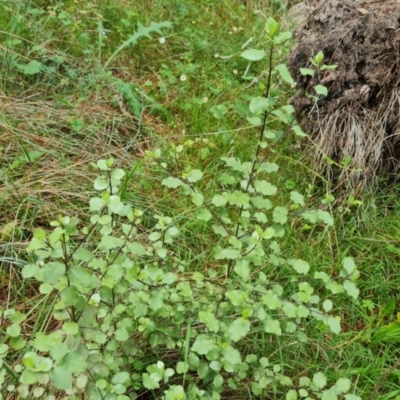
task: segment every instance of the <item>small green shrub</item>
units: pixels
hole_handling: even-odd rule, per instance
[[[290,37],[288,32],[279,33],[279,25],[271,18],[266,25],[267,51],[248,50],[241,55],[248,60],[268,59],[266,96],[253,98],[250,103],[250,123],[261,128],[253,159],[241,160],[233,155],[221,157],[221,165],[211,174],[191,163],[188,155],[198,149],[192,140],[147,152],[143,163],[171,194],[195,210],[191,216],[208,236],[209,247],[192,256],[192,264],[206,262],[213,268],[197,270],[182,256],[181,240],[185,232],[175,215],[153,215],[155,222],[150,230],[145,227],[146,213],[122,201],[120,195],[126,174],[121,168],[113,169],[113,160],[99,160],[94,166],[100,171],[93,187],[99,194],[89,199],[90,222],[63,215],[51,223],[53,231],[36,230],[27,251],[34,260],[22,269],[22,278],[36,280],[44,300],[53,301],[51,330],[43,326],[30,335],[24,324],[28,314],[14,309],[1,310],[0,315],[7,326],[3,342],[0,346],[0,384],[9,392],[17,391],[20,398],[88,398],[92,400],[127,400],[144,397],[170,399],[219,399],[235,392],[244,397],[265,398],[274,393],[276,398],[335,399],[358,400],[358,396],[351,394],[351,382],[346,376],[329,383],[323,371],[304,371],[296,380],[285,372],[282,365],[269,354],[255,353],[253,343],[261,339],[279,346],[281,338],[307,343],[313,329],[335,335],[340,334],[341,321],[334,311],[335,298],[344,295],[357,299],[359,292],[354,282],[360,275],[352,258],[345,258],[338,276],[331,276],[314,262],[290,257],[290,248],[281,249],[287,224],[298,224],[299,218],[328,230],[335,224],[332,215],[325,210],[306,210],[304,196],[293,189],[289,194],[290,202],[283,199],[287,189],[273,185],[271,176],[279,171],[279,165],[267,161],[263,151],[271,146],[278,136],[273,127],[279,122],[290,128],[293,122],[293,107],[279,106],[271,94],[271,74],[278,74],[288,83],[293,82],[284,64],[273,65],[274,49]],[[293,126],[294,133],[304,135],[299,126]],[[285,270],[277,280],[274,269]]]

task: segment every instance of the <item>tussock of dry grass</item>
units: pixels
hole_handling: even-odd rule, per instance
[[[29,223],[35,226],[35,221],[50,221],[67,210],[69,214],[83,211],[81,207],[77,207],[78,203],[86,205],[93,191],[93,182],[98,175],[98,171],[89,165],[99,159],[113,157],[119,167],[129,170],[134,160],[143,156],[146,149],[152,146],[151,139],[140,132],[137,122],[129,115],[124,115],[120,108],[101,100],[92,99],[72,108],[49,101],[14,100],[3,96],[0,99],[0,147],[2,151],[2,169],[0,178],[3,182],[3,188],[0,200],[5,211],[0,215],[0,225],[19,219],[28,212],[31,217]],[[10,165],[21,156],[24,161],[24,151],[29,152],[35,150],[44,153],[42,157],[32,163],[27,160],[14,168]],[[71,129],[71,120],[79,118],[84,120],[84,128],[78,132]],[[150,116],[144,116],[146,125],[158,123],[158,128],[162,123]],[[25,199],[24,206],[20,207],[21,199]]]
[[[353,110],[351,105],[346,105],[325,116],[320,120],[318,128],[319,132],[315,137],[315,143],[319,151],[315,160],[315,168],[327,172],[330,179],[334,179],[336,168],[324,160],[326,156],[331,159],[344,161],[345,157],[350,157],[351,161],[347,167],[341,168],[337,177],[338,181],[350,188],[366,188],[374,179],[378,171],[392,171],[392,175],[397,179],[400,178],[398,163],[395,158],[396,147],[400,133],[400,118],[393,127],[393,114],[400,109],[400,90],[394,90],[388,104],[381,105],[374,115],[366,112],[361,116]],[[387,136],[388,130],[392,131],[393,135]]]

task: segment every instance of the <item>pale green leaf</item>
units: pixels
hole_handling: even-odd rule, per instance
[[[268,98],[261,96],[256,96],[251,99],[249,106],[250,112],[256,115],[261,114],[263,113],[274,105],[274,102],[269,98]]]
[[[328,299],[323,302],[323,307],[326,312],[328,312],[332,310],[333,306],[333,304],[331,300]]]
[[[255,180],[254,182],[254,186],[257,192],[261,193],[264,195],[275,195],[277,191],[277,187],[266,181]]]
[[[337,400],[338,398],[337,394],[332,390],[325,390],[322,395],[321,400]]]
[[[219,194],[213,197],[211,201],[213,205],[215,205],[217,207],[223,207],[227,204],[227,200],[223,195],[219,195]]]
[[[335,386],[336,392],[339,394],[341,394],[349,392],[351,387],[351,383],[350,379],[346,378],[339,378],[336,383]]]
[[[51,262],[47,264],[43,270],[43,282],[48,284],[53,285],[57,284],[61,278],[65,275],[66,271],[66,269],[65,264],[64,264],[60,262]]]
[[[268,333],[274,334],[278,336],[281,336],[282,334],[280,323],[278,320],[269,319],[264,322],[264,331]]]
[[[289,84],[293,84],[294,82],[294,80],[291,75],[286,65],[284,64],[278,64],[275,68],[277,69],[281,77],[285,82]]]
[[[236,342],[245,337],[250,330],[250,328],[251,324],[250,324],[249,320],[242,318],[238,318],[229,326],[228,331],[230,338],[232,341]]]
[[[199,321],[205,324],[208,329],[213,332],[218,332],[219,330],[219,323],[217,319],[213,313],[208,311],[200,311],[199,314]]]
[[[328,317],[327,319],[327,323],[330,329],[333,333],[338,334],[341,332],[341,327],[340,320],[334,317]]]
[[[246,59],[250,61],[258,61],[262,59],[266,56],[266,52],[264,50],[250,49],[241,53],[241,56]]]
[[[241,357],[240,352],[236,349],[229,345],[222,351],[222,356],[224,357],[225,361],[229,362],[232,365],[236,365],[240,363],[241,363]]]
[[[259,169],[268,173],[271,173],[276,172],[279,170],[279,166],[276,163],[264,162],[260,165]]]
[[[345,400],[362,400],[362,398],[356,395],[352,394],[347,394],[343,397],[345,397]]]
[[[22,70],[24,74],[29,75],[33,75],[39,73],[41,69],[42,63],[34,60],[32,61],[31,61],[27,64],[20,64],[18,65],[21,70]]]
[[[56,389],[62,390],[66,390],[71,388],[72,386],[72,373],[67,370],[64,366],[58,366],[60,367],[56,367],[51,371],[50,375],[50,379]]]
[[[87,369],[87,365],[85,359],[79,354],[75,352],[68,352],[64,357],[62,361],[62,365],[67,371],[76,375],[86,371]]]
[[[143,245],[138,242],[128,242],[126,245],[127,248],[132,255],[135,255],[140,256],[145,255],[146,251],[146,250]]]
[[[196,217],[198,220],[203,221],[208,221],[212,218],[212,214],[211,213],[208,209],[204,208],[200,208],[197,212]]]
[[[196,339],[191,348],[191,350],[201,355],[206,355],[214,346],[214,345],[213,341],[209,339],[206,335],[197,335]]]
[[[68,322],[64,322],[62,329],[65,334],[70,335],[74,335],[78,333],[79,331],[79,325],[75,322],[69,321],[71,322],[66,321]]]
[[[317,372],[319,373],[314,374],[313,378],[313,382],[315,386],[319,389],[323,389],[326,385],[327,383],[327,379],[325,375],[321,372]]]
[[[162,182],[162,186],[163,185],[169,188],[177,188],[183,185],[183,183],[180,179],[173,177],[167,177],[169,178],[165,178]]]
[[[194,204],[199,207],[200,206],[202,205],[204,201],[204,196],[200,193],[196,192],[191,194],[191,199]]]
[[[347,257],[343,259],[343,267],[346,271],[348,275],[352,275],[356,268],[356,266],[353,258],[351,257]]]
[[[296,204],[300,204],[298,205],[304,206],[305,204],[304,196],[296,191],[292,191],[290,194],[290,199]]]
[[[278,206],[273,210],[273,221],[280,224],[285,224],[287,221],[288,214],[288,210],[286,207]]]
[[[201,170],[195,169],[193,170],[191,170],[187,178],[188,181],[192,183],[199,181],[203,176],[203,172]]]
[[[304,137],[308,136],[307,135],[302,129],[299,125],[295,125],[291,127],[293,128],[292,129],[296,136]]]
[[[274,38],[279,32],[279,25],[277,21],[273,18],[272,17],[268,17],[265,27],[268,35],[272,38]]]
[[[325,86],[321,85],[316,85],[314,88],[314,89],[318,94],[326,96],[328,95],[328,90]]]
[[[360,291],[359,290],[356,286],[354,282],[346,280],[343,284],[343,287],[349,296],[354,297],[352,298],[357,299],[359,295]]]
[[[310,76],[314,76],[315,71],[313,69],[305,68],[300,68],[300,73],[304,76],[308,75]]]
[[[309,271],[310,270],[310,266],[308,262],[300,259],[290,259],[292,260],[287,260],[287,262],[290,266],[294,267],[293,268],[297,273],[306,275]]]
[[[249,280],[251,271],[248,261],[247,261],[243,259],[240,259],[236,261],[234,269],[235,273],[241,278],[243,282],[247,282]]]

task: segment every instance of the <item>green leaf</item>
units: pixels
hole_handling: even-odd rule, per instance
[[[319,389],[323,389],[326,385],[327,383],[327,379],[325,375],[321,372],[317,372],[319,373],[314,374],[313,378],[313,382],[315,386]]]
[[[188,181],[192,183],[199,181],[203,176],[203,172],[201,170],[195,169],[191,171],[190,171],[189,175],[187,178]]]
[[[279,32],[279,25],[275,19],[271,17],[270,16],[267,20],[265,27],[266,29],[267,34],[272,38],[274,38]]]
[[[345,400],[362,400],[361,397],[358,396],[353,394],[347,394],[343,397],[345,397]]]
[[[213,383],[215,388],[218,388],[222,386],[224,381],[223,377],[221,376],[223,375],[217,374],[214,378]]]
[[[73,257],[74,260],[83,261],[88,262],[95,258],[95,257],[92,252],[84,248],[80,247],[77,251],[74,252]]]
[[[148,373],[144,373],[143,372],[142,377],[143,386],[148,389],[151,390],[159,388],[159,381],[151,378]]]
[[[274,334],[278,336],[281,336],[282,334],[280,323],[278,320],[269,319],[264,322],[264,331],[268,333]]]
[[[292,191],[290,194],[290,199],[296,204],[300,204],[298,205],[304,206],[305,204],[304,196],[296,191]]]
[[[76,267],[72,269],[67,273],[70,283],[70,284],[79,288],[80,287],[88,289],[94,289],[100,284],[100,280],[96,276],[85,269],[80,267]]]
[[[343,267],[346,271],[349,276],[353,274],[353,273],[356,269],[356,266],[353,258],[351,257],[347,257],[343,259]]]
[[[356,299],[358,298],[360,292],[359,290],[356,286],[354,282],[346,280],[343,284],[343,286],[348,295]]]
[[[294,389],[290,390],[289,390],[286,395],[286,400],[297,400],[298,398],[296,390],[292,390]]]
[[[266,199],[261,196],[255,196],[251,198],[251,201],[256,208],[259,209],[264,209],[268,210],[272,208],[272,204],[270,200],[268,199]]]
[[[225,361],[226,361],[232,365],[236,365],[241,363],[241,357],[240,352],[236,349],[229,345],[222,351],[222,356],[223,356]]]
[[[332,390],[325,390],[322,395],[321,400],[337,400],[338,398],[336,393]]]
[[[243,282],[247,282],[250,278],[251,270],[249,266],[249,262],[243,259],[240,259],[236,261],[234,269],[235,273],[241,278]]]
[[[65,288],[60,292],[60,297],[64,304],[68,306],[72,306],[76,305],[79,299],[79,293],[76,287],[74,286],[69,286]]]
[[[295,125],[293,126],[292,127],[293,132],[297,135],[295,136],[306,137],[307,137],[307,134],[303,132],[302,128],[298,125]]]
[[[274,43],[276,44],[280,44],[292,38],[292,32],[290,31],[286,31],[278,34],[274,39]]]
[[[279,166],[275,163],[264,162],[260,165],[259,170],[260,170],[264,171],[268,173],[276,172],[279,170]]]
[[[339,394],[348,393],[351,387],[351,383],[350,379],[346,378],[339,378],[336,383],[334,387],[335,387],[337,393]]]
[[[200,206],[203,204],[204,200],[204,196],[200,193],[195,192],[197,193],[191,193],[191,199],[194,204],[199,207]]]
[[[331,65],[323,65],[320,67],[320,71],[328,70],[332,70],[337,68],[338,66],[337,64],[333,64]]]
[[[289,265],[293,267],[293,268],[297,273],[307,275],[310,269],[310,267],[309,263],[303,260],[299,259],[289,259],[291,260],[287,260],[287,262]]]
[[[245,337],[250,330],[250,328],[251,324],[250,324],[249,320],[243,318],[239,318],[232,322],[228,329],[228,332],[232,341],[236,342]]]
[[[196,339],[191,348],[191,350],[195,352],[200,355],[206,355],[209,351],[213,349],[214,345],[213,341],[208,338],[208,336],[204,335],[197,335]]]
[[[77,375],[86,371],[87,369],[87,365],[85,359],[79,354],[75,352],[68,352],[63,358],[62,363],[62,367],[67,371],[76,375]]]
[[[132,255],[141,256],[146,254],[146,250],[143,245],[138,242],[128,242],[126,245],[127,248]]]
[[[11,336],[12,337],[18,337],[20,335],[21,331],[21,327],[17,324],[13,324],[9,326],[8,326],[6,330],[7,334]]]
[[[264,180],[260,181],[261,180],[255,180],[254,182],[254,186],[257,192],[267,196],[269,195],[271,196],[276,194],[277,192],[277,187]]]
[[[219,330],[219,323],[217,319],[213,313],[208,311],[200,311],[199,314],[199,321],[205,324],[208,329],[213,332],[218,332]]]
[[[330,329],[333,333],[338,334],[341,332],[341,327],[340,320],[334,317],[328,317],[327,319],[327,323]]]
[[[286,207],[278,206],[273,210],[273,221],[280,224],[285,224],[287,221],[288,214],[288,210]]]
[[[61,278],[65,275],[66,271],[66,268],[64,264],[60,262],[49,262],[43,270],[43,282],[48,284],[53,285],[57,284]]]
[[[32,60],[34,61],[31,61],[27,64],[19,64],[19,66],[25,75],[33,75],[39,73],[41,69],[42,63]]]
[[[315,92],[321,95],[327,96],[328,94],[328,90],[325,86],[321,85],[316,85],[314,88]]]
[[[75,322],[65,322],[63,325],[62,329],[65,334],[70,335],[74,335],[78,333],[79,331],[79,325]]]
[[[247,117],[246,120],[253,126],[258,126],[262,124],[262,121],[260,117]]]
[[[315,71],[313,69],[305,68],[300,68],[300,73],[304,76],[308,75],[310,76],[314,76]]]
[[[274,105],[274,101],[270,101],[272,99],[261,96],[257,96],[252,98],[249,105],[249,109],[252,114],[258,115],[263,113],[269,109]]]
[[[162,182],[162,186],[163,185],[169,188],[177,188],[183,185],[183,183],[180,179],[173,177],[167,177],[169,178],[165,178]]]
[[[184,374],[188,372],[189,368],[189,364],[185,362],[178,362],[176,368],[176,372],[179,374]]]
[[[286,65],[284,64],[278,64],[275,68],[277,69],[281,77],[285,82],[289,84],[293,84],[294,82],[294,80],[291,75]]]
[[[232,248],[227,248],[225,249],[216,247],[214,253],[214,258],[218,260],[227,259],[237,259],[241,257],[241,253],[237,250]]]
[[[220,194],[216,195],[212,198],[211,203],[217,207],[224,207],[227,203],[227,199],[222,195],[218,195]]]
[[[241,206],[245,206],[249,204],[249,195],[240,191],[237,190],[231,193],[226,193],[225,196],[229,204],[234,205]]]
[[[250,61],[258,61],[262,59],[266,56],[266,52],[263,50],[250,49],[241,53],[241,57],[242,57]]]
[[[327,312],[331,311],[333,307],[333,304],[331,300],[328,299],[323,302],[323,309]]]
[[[210,220],[212,218],[212,214],[211,213],[208,209],[204,208],[200,208],[197,212],[196,217],[198,220],[205,221],[205,222]]]
[[[318,65],[324,60],[324,55],[322,51],[319,51],[315,57],[315,60]]]
[[[108,251],[113,249],[122,247],[123,246],[125,242],[123,239],[117,237],[105,235],[101,237],[101,240],[100,245],[103,250]]]

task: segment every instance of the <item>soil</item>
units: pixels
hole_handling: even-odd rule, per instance
[[[376,1],[362,2],[354,0],[325,0],[309,14],[308,18],[298,27],[295,34],[297,42],[289,57],[289,69],[298,86],[298,93],[290,100],[296,111],[298,121],[304,129],[311,132],[310,138],[317,146],[318,151],[314,150],[315,167],[340,183],[352,186],[368,183],[377,176],[384,174],[400,175],[400,1]],[[325,57],[323,63],[328,65],[337,64],[337,69],[320,71],[313,76],[301,76],[299,68],[312,68],[309,58],[315,56],[321,50]],[[326,86],[329,92],[327,97],[321,96],[317,103],[310,99],[309,94],[315,95],[314,86],[319,84]],[[327,163],[327,158],[335,161]],[[343,167],[335,168],[339,164]]]

